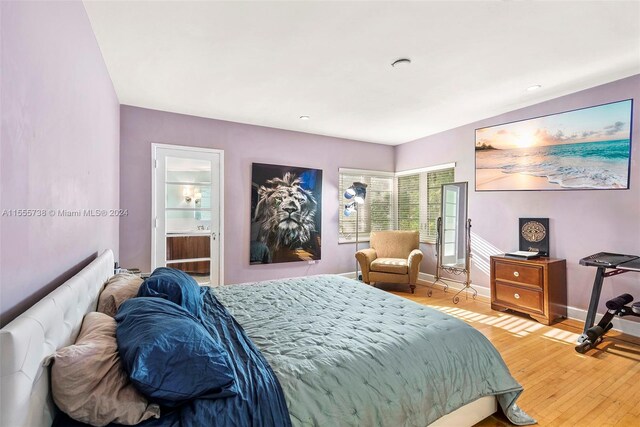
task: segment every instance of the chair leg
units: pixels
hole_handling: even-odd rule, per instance
[[[415,290],[416,286],[414,285],[410,285],[410,289],[412,294],[416,293],[415,292]]]

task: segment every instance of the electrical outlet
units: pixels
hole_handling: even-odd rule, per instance
[[[310,260],[309,259],[308,264],[312,265],[316,263],[316,261],[314,260]]]

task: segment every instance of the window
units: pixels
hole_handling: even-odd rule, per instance
[[[419,230],[421,242],[435,243],[437,236],[437,219],[440,215],[441,197],[441,184],[454,182],[454,163],[397,173],[355,170],[351,169],[340,169],[339,188],[339,243],[355,242],[356,215],[345,216],[343,212],[348,201],[343,195],[347,188],[355,182],[362,182],[368,185],[365,203],[359,206],[359,241],[367,241],[371,231],[384,230]]]
[[[398,230],[420,230],[420,184],[421,174],[410,175],[399,176],[397,180],[397,184],[398,224]]]
[[[355,213],[350,216],[345,216],[343,212],[348,200],[344,198],[344,191],[355,182],[362,182],[367,184],[367,192],[364,204],[358,206],[359,223],[358,236],[360,241],[368,241],[370,231],[389,230],[394,229],[394,202],[393,198],[394,182],[394,174],[390,172],[382,172],[345,169],[341,168],[339,172],[339,238],[339,243],[355,242],[356,220]]]
[[[435,243],[437,236],[437,219],[440,215],[441,197],[441,184],[454,182],[454,168],[449,165],[444,165],[444,167],[430,168],[426,170],[398,174],[397,182],[398,218],[398,230],[419,230],[421,242]]]

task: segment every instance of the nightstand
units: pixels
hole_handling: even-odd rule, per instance
[[[509,309],[526,314],[541,323],[549,325],[555,321],[567,316],[566,259],[542,258],[527,260],[501,256],[491,256],[491,309],[502,311]]]

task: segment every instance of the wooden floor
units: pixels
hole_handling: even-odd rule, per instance
[[[568,320],[549,326],[545,326],[524,316],[493,311],[487,299],[479,297],[475,300],[462,298],[456,306],[452,301],[453,293],[437,289],[430,299],[426,294],[426,287],[418,286],[414,295],[407,292],[405,286],[381,285],[381,288],[462,319],[483,333],[500,352],[515,379],[525,388],[518,401],[519,406],[543,426],[640,426],[640,390],[635,387],[640,387],[640,339],[610,331],[604,341],[594,350],[583,356],[574,351],[574,344],[583,327],[578,321]],[[502,415],[495,415],[476,425],[484,427],[495,426],[501,427],[510,425]]]

